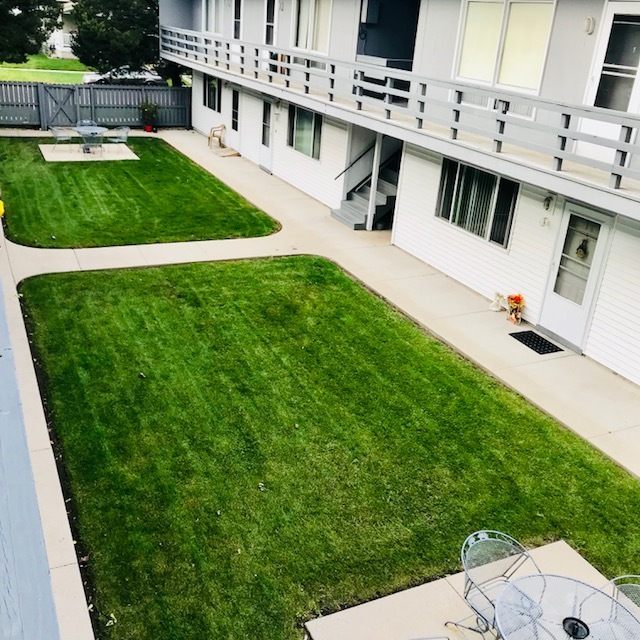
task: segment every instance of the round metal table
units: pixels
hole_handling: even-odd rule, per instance
[[[545,574],[536,574],[511,581],[503,589],[495,602],[495,625],[504,640],[640,640],[640,621],[630,610],[602,591],[583,582],[568,577]]]
[[[75,127],[75,131],[82,137],[83,141],[82,149],[86,153],[90,153],[92,148],[97,148],[102,149],[102,142],[103,136],[108,130],[107,128],[98,126],[91,126],[86,125]]]

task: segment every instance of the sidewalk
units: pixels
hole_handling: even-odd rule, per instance
[[[63,640],[85,640],[92,637],[70,533],[26,335],[15,287],[21,279],[43,273],[74,271],[299,254],[318,254],[335,262],[373,291],[386,299],[426,329],[564,424],[640,478],[640,388],[592,361],[569,351],[540,356],[508,335],[514,326],[505,321],[505,314],[488,311],[489,301],[392,245],[391,232],[353,232],[331,218],[327,207],[241,157],[219,157],[207,147],[207,138],[192,131],[169,131],[157,134],[281,223],[281,232],[262,238],[72,250],[27,248],[0,239],[0,274],[24,417],[60,626]]]

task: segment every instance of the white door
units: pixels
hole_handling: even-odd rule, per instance
[[[562,341],[578,349],[582,349],[590,316],[606,253],[611,220],[610,216],[589,210],[572,203],[566,203],[562,220],[558,245],[552,266],[551,276],[543,303],[541,316],[539,322],[540,327],[549,331]]]
[[[272,125],[273,119],[273,106],[271,102],[265,100],[263,103],[262,117],[261,140],[259,151],[259,166],[267,171],[271,174],[272,168],[272,159],[273,129]]]
[[[610,2],[604,15],[590,80],[585,99],[585,104],[603,108],[640,114],[640,2]],[[580,131],[612,139],[619,140],[621,126],[587,119],[583,119],[580,125]],[[584,142],[580,142],[576,151],[582,155],[613,163],[615,150]]]

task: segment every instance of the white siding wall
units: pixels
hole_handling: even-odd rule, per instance
[[[441,167],[439,158],[429,157],[408,146],[403,160],[395,219],[394,244],[490,299],[499,291],[504,295],[520,292],[525,296],[526,304],[524,317],[531,322],[537,322],[546,284],[560,216],[544,210],[543,203],[545,194],[525,189],[521,189],[508,250],[498,247],[435,216]],[[542,227],[541,222],[546,217],[550,223]]]
[[[320,160],[315,160],[287,146],[288,106],[283,104],[279,110],[276,108],[274,120],[273,151],[273,173],[329,207],[338,208],[343,194],[343,178],[335,180],[336,176],[346,167],[348,134],[347,125],[325,117],[323,121],[321,141]]]
[[[634,382],[640,385],[640,280],[637,275],[640,271],[640,229],[628,227],[619,224],[614,233],[610,251],[585,350],[585,354]]]
[[[222,101],[222,113],[218,113],[203,105],[203,75],[198,72],[194,72],[193,76],[192,93],[192,126],[197,131],[207,134],[212,127],[222,124],[226,125],[228,131],[231,125],[231,102],[230,93],[223,90]]]

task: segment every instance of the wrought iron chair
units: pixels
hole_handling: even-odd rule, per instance
[[[616,577],[611,580],[607,584],[610,588],[611,595],[626,608],[630,610],[635,615],[640,618],[640,575],[629,574]]]
[[[77,127],[94,127],[98,126],[96,121],[89,119],[85,119],[77,121],[76,126]]]
[[[130,131],[130,127],[126,126],[121,126],[115,128],[109,132],[108,136],[105,137],[105,141],[112,143],[116,143],[127,144],[128,136]],[[120,152],[121,148],[119,146],[118,151]]]
[[[507,582],[526,564],[530,564],[529,573],[541,573],[540,569],[528,552],[519,542],[507,534],[493,530],[481,530],[472,534],[464,541],[461,551],[461,560],[465,575],[464,598],[476,616],[476,627],[468,626],[454,622],[447,622],[446,625],[452,625],[483,634],[488,631],[496,633],[494,621],[495,615],[495,601]],[[532,609],[531,615],[536,615]]]
[[[89,135],[83,135],[83,152],[89,154],[93,153],[94,149],[102,154],[103,148],[103,134],[91,134]]]
[[[55,150],[59,142],[71,142],[74,136],[74,132],[72,130],[60,127],[51,126],[49,129],[55,139],[55,143],[52,151],[56,151]]]

